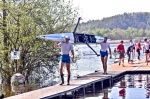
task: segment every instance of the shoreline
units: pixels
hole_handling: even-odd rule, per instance
[[[111,41],[107,41],[112,44],[112,43],[116,43],[114,44],[119,43],[122,41],[120,40],[109,40]],[[124,43],[129,43],[130,40],[124,40],[123,39]]]

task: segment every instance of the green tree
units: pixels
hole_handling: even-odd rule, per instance
[[[41,67],[46,68],[49,72],[53,73],[52,69],[58,64],[58,56],[52,46],[53,42],[40,40],[36,39],[36,36],[41,34],[45,34],[58,32],[62,32],[66,29],[65,28],[73,24],[78,14],[76,11],[76,9],[72,8],[72,4],[71,1],[65,2],[62,0],[23,0],[17,1],[13,0],[1,0],[0,3],[0,12],[2,12],[0,18],[0,45],[1,43],[0,50],[0,65],[1,75],[6,82],[10,84],[10,77],[15,73],[19,73],[17,72],[24,74],[26,78],[26,81],[29,82],[28,79],[35,69],[36,70],[38,71],[40,66]],[[18,60],[11,60],[10,52],[14,50],[16,51],[20,51],[20,59]],[[34,72],[34,76],[35,75],[37,75],[35,73],[40,73],[40,71],[38,72]]]

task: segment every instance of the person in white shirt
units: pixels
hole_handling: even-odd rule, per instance
[[[143,53],[145,52],[146,60],[147,65],[148,65],[148,61],[149,53],[149,49],[150,45],[148,41],[146,40],[148,39],[144,39],[144,42]],[[144,50],[145,50],[145,51],[144,52]]]
[[[132,59],[131,60],[132,62],[135,56],[135,42],[131,41],[133,40],[131,38],[129,45],[129,46],[133,46],[132,49],[132,58],[131,56]]]
[[[55,43],[54,47],[57,48],[61,48],[61,52],[60,63],[60,73],[61,79],[62,81],[60,85],[63,85],[64,84],[64,80],[63,67],[66,62],[66,67],[68,75],[67,84],[68,85],[70,85],[70,74],[71,76],[70,71],[70,58],[69,53],[71,50],[72,56],[72,62],[74,59],[74,51],[73,46],[70,42],[69,44],[70,37],[69,36],[65,36],[65,42],[62,42],[58,44]]]
[[[107,43],[107,37],[104,37],[104,41],[102,42],[97,43],[101,45],[100,53],[101,57],[101,59],[103,66],[104,73],[102,74],[107,74],[107,63],[108,53],[107,49],[109,49],[110,54],[110,58],[112,58],[111,50],[110,45],[111,44]]]

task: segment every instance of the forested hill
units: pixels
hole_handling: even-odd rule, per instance
[[[136,37],[146,37],[150,36],[150,12],[140,12],[138,13],[126,13],[118,15],[112,16],[113,17],[104,18],[101,20],[91,20],[87,22],[81,23],[78,28],[77,32],[88,33],[93,34],[101,36],[106,36],[110,38],[111,39],[134,39]]]
[[[105,18],[104,18],[101,20],[95,20],[89,21],[85,23],[81,23],[81,27],[80,30],[83,31],[87,30],[91,30],[99,28],[99,29],[102,28],[106,28],[111,30],[115,28],[126,29],[129,27],[140,29],[145,29],[149,27],[150,27],[150,13],[148,12],[140,12],[138,13],[125,13],[121,15],[116,15],[111,17]]]

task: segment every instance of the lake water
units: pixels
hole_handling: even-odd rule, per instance
[[[102,90],[96,90],[96,91],[95,95],[91,94],[86,94],[86,97],[85,95],[84,99],[146,99],[150,98],[150,74],[127,74],[123,76],[119,81],[115,83],[113,87],[107,87]],[[78,98],[75,99],[82,99],[84,98],[82,97],[78,97]]]

